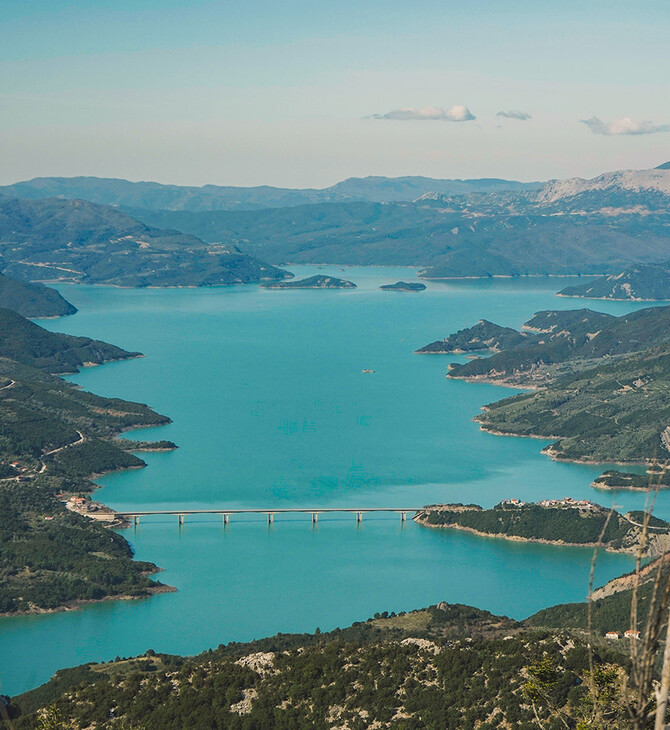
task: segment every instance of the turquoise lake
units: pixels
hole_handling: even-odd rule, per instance
[[[416,294],[378,291],[379,284],[416,278],[413,270],[396,268],[314,267],[288,267],[299,277],[323,272],[355,281],[357,290],[265,290],[253,285],[217,289],[125,290],[101,287],[61,286],[60,291],[81,310],[75,316],[41,323],[52,330],[102,339],[145,354],[144,358],[87,369],[70,379],[99,394],[145,402],[174,420],[169,426],[132,432],[130,438],[174,440],[180,448],[172,453],[142,454],[149,468],[104,476],[96,498],[118,509],[418,506],[434,502],[473,502],[488,506],[510,497],[532,500],[569,495],[627,509],[641,507],[641,495],[595,491],[588,485],[603,467],[555,463],[540,453],[545,441],[483,434],[471,419],[483,405],[514,393],[501,387],[448,380],[444,376],[452,356],[417,356],[413,350],[483,318],[518,327],[537,310],[588,307],[620,315],[641,306],[627,303],[583,302],[553,295],[570,280],[545,278],[428,283],[427,291]],[[466,603],[520,619],[550,604],[585,599],[591,550],[513,543],[450,531],[428,530],[390,515],[369,515],[358,525],[352,515],[325,516],[313,527],[308,515],[277,516],[272,526],[261,516],[234,518],[224,529],[220,517],[192,517],[180,528],[175,517],[143,518],[140,526],[123,531],[139,557],[164,567],[159,579],[179,590],[145,600],[108,602],[67,613],[0,619],[0,693],[15,694],[44,682],[57,668],[154,650],[190,654],[231,641],[242,641],[279,632],[326,630],[367,618],[376,612],[409,610],[442,601]],[[633,568],[632,557],[602,553],[597,566],[598,584]],[[670,518],[670,494],[660,494],[656,514]]]

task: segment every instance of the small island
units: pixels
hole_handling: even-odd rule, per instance
[[[393,284],[383,285],[379,287],[380,290],[387,291],[417,292],[425,290],[426,288],[425,284],[418,282],[414,283],[410,282],[399,281]]]
[[[575,286],[567,287],[558,292],[557,296],[626,301],[665,301],[670,300],[670,262],[663,263],[643,264],[632,265],[620,272]]]
[[[670,548],[670,523],[654,518],[650,526],[650,537],[643,543],[642,528],[643,512],[630,512],[624,515],[614,511],[609,517],[610,510],[586,500],[577,500],[567,497],[560,500],[545,500],[538,503],[525,502],[515,499],[505,500],[491,509],[484,509],[477,505],[447,504],[426,506],[414,516],[415,522],[426,527],[460,529],[479,535],[517,541],[536,542],[551,544],[594,547],[599,544],[603,528],[602,545],[607,551],[636,554],[642,546],[644,557],[655,557],[664,553]]]
[[[356,284],[352,282],[333,277],[321,275],[316,275],[305,279],[286,281],[275,281],[261,284],[262,287],[270,289],[349,289],[356,288]]]

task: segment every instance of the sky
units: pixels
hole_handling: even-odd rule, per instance
[[[670,159],[670,2],[666,0],[561,0],[413,0],[245,0],[2,0],[0,7],[0,185],[40,176],[90,175],[190,185],[216,184],[324,187],[348,177],[419,175],[443,178],[499,177],[529,181],[577,176],[590,177],[612,169],[653,167]]]

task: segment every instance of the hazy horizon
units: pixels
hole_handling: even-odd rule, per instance
[[[96,176],[179,184],[324,188],[349,177],[412,176],[465,179],[491,177],[529,181],[571,177],[593,177],[608,170],[652,168],[670,159],[670,108],[667,102],[669,3],[651,0],[641,6],[618,0],[567,1],[558,5],[521,0],[474,0],[465,6],[454,1],[420,0],[410,8],[399,0],[345,0],[328,6],[293,0],[281,5],[259,0],[240,5],[202,0],[187,4],[177,0],[93,0],[85,6],[73,1],[7,0],[0,11],[0,122],[1,184],[49,176]]]

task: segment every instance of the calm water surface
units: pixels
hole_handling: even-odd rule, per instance
[[[508,388],[446,380],[444,374],[453,356],[416,356],[414,349],[483,318],[518,327],[538,309],[581,307],[579,300],[556,298],[553,293],[567,283],[563,278],[431,283],[421,294],[380,292],[378,285],[416,276],[408,268],[290,267],[298,276],[327,273],[354,280],[359,288],[352,291],[267,291],[252,285],[219,289],[128,290],[64,285],[60,291],[81,310],[73,317],[43,323],[52,330],[96,337],[145,354],[146,358],[87,369],[71,379],[96,393],[142,401],[174,419],[170,426],[130,433],[131,438],[174,440],[181,448],[170,454],[144,454],[148,469],[104,476],[97,497],[117,509],[325,506],[417,506],[436,501],[476,502],[488,507],[509,496],[532,500],[569,495],[610,504],[613,496],[588,487],[600,467],[554,463],[540,453],[544,440],[497,437],[480,432],[471,419],[483,404],[511,394]],[[179,590],[143,601],[111,602],[68,613],[0,620],[0,692],[14,694],[43,682],[58,668],[147,650],[192,653],[233,640],[245,640],[278,632],[328,630],[385,610],[410,610],[443,600],[466,603],[519,618],[557,602],[582,600],[586,592],[591,550],[519,544],[421,528],[388,516],[369,516],[358,526],[352,516],[321,517],[317,528],[304,516],[279,516],[270,528],[263,518],[235,518],[224,530],[219,517],[193,517],[180,530],[176,517],[145,518],[139,527],[124,531],[139,557],[166,568],[159,578]],[[604,554],[598,563],[599,583],[632,568],[630,557]],[[640,307],[635,304],[598,302],[586,305],[617,315]],[[640,495],[616,493],[616,503],[625,509],[641,506]],[[661,495],[657,514],[670,518],[670,495]]]

